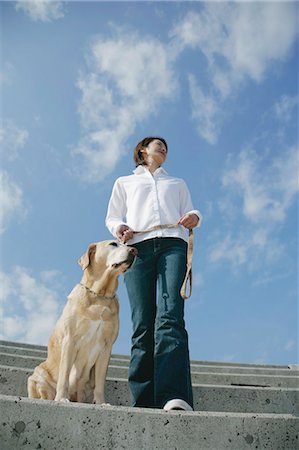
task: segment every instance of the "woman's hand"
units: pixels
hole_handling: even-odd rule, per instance
[[[178,222],[178,224],[182,225],[189,230],[194,228],[198,224],[199,218],[196,214],[192,213],[188,213],[183,216],[182,216]]]
[[[119,226],[116,232],[117,237],[120,241],[125,242],[133,238],[134,231],[128,226],[123,224]]]

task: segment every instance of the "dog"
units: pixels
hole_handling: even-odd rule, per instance
[[[116,293],[118,285],[118,276],[126,271],[133,263],[137,252],[135,248],[116,241],[104,241],[90,244],[86,252],[78,261],[84,272],[80,283],[76,285],[68,296],[68,300],[61,315],[56,324],[49,340],[47,359],[34,369],[33,373],[28,379],[27,385],[29,398],[38,398],[66,402],[70,401],[85,402],[85,391],[90,379],[93,390],[93,402],[97,404],[105,404],[104,387],[113,344],[118,336],[119,322],[119,305]]]

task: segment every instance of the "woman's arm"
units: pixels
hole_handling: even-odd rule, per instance
[[[192,229],[201,225],[202,217],[199,211],[193,209],[193,206],[190,193],[188,188],[185,182],[183,181],[180,192],[180,208],[181,216],[178,224],[182,225],[188,229]]]
[[[114,184],[111,195],[108,205],[107,213],[105,221],[107,227],[113,236],[117,237],[117,230],[121,225],[125,225],[126,211],[126,205],[125,194],[122,188],[121,182],[118,178]]]
[[[127,210],[126,205],[126,197],[120,179],[117,179],[113,187],[112,192],[108,206],[108,209],[106,217],[106,225],[109,230],[113,236],[117,237],[121,241],[125,242],[133,238],[133,231],[125,222],[126,214]]]

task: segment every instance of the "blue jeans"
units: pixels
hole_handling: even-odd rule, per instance
[[[188,344],[188,336],[185,328],[184,315],[184,301],[180,295],[180,290],[186,271],[186,260],[187,246],[186,242],[178,238],[154,238],[133,245],[138,249],[138,255],[132,268],[125,275],[125,282],[131,307],[133,331],[132,340],[131,358],[129,370],[129,383],[133,400],[133,406],[162,408],[168,400],[177,398],[185,400],[193,408],[193,401]]]

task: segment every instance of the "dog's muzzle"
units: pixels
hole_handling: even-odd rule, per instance
[[[136,248],[132,247],[127,247],[129,248],[129,252],[127,257],[126,260],[123,261],[119,263],[113,264],[113,267],[117,269],[118,268],[123,265],[127,266],[126,267],[126,270],[130,268],[132,265],[134,261],[137,254],[138,254],[138,250]]]

